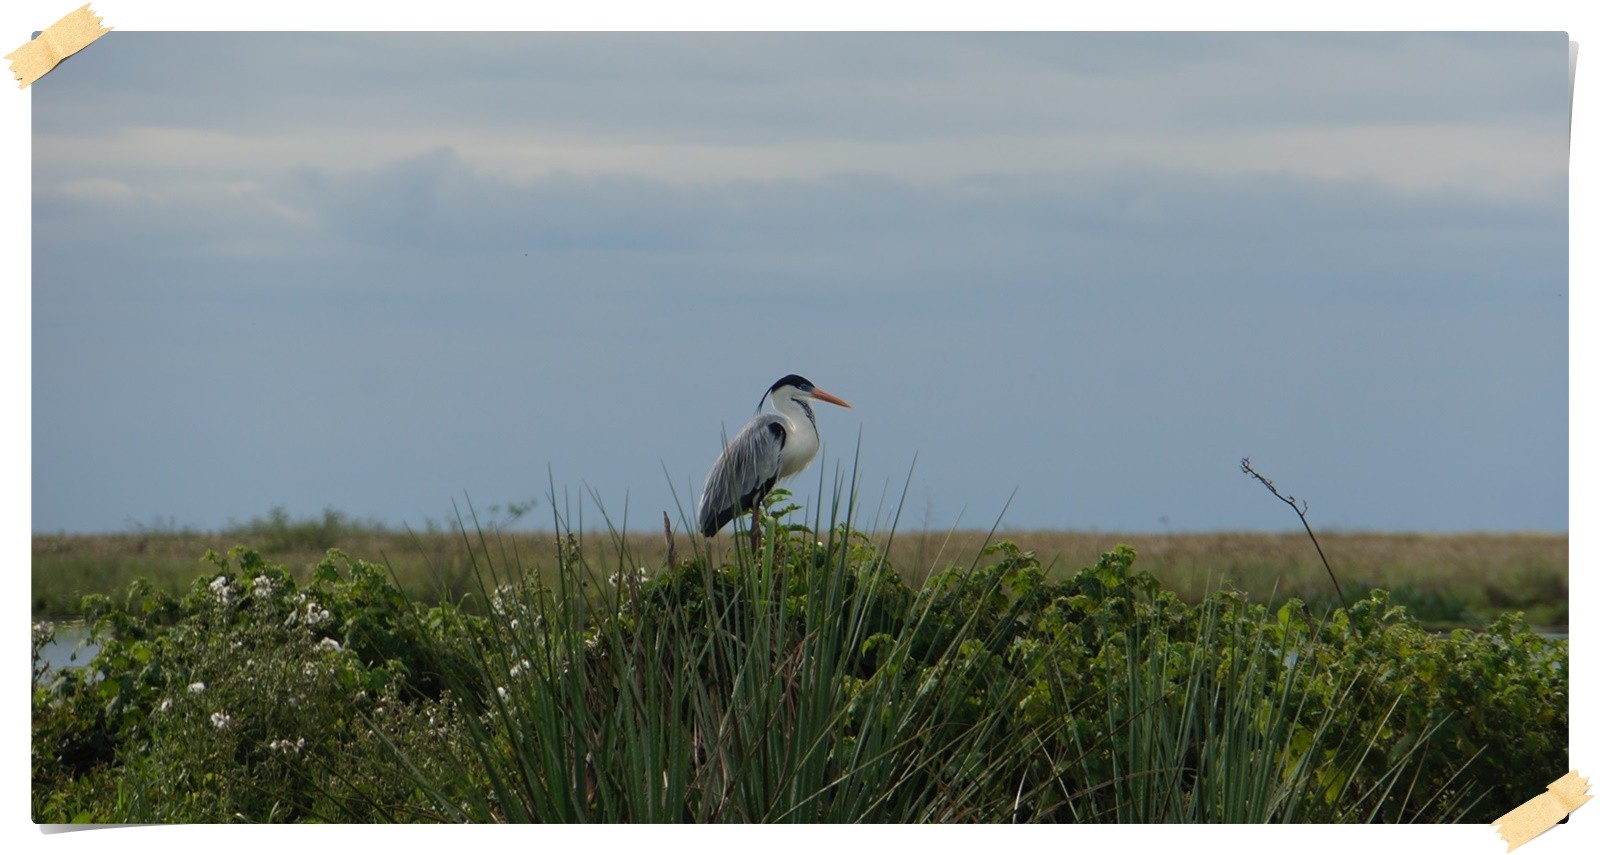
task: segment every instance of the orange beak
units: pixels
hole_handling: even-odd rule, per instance
[[[809,394],[810,397],[840,406],[846,408],[851,408],[851,405],[845,401],[833,395],[822,390],[813,387]]]

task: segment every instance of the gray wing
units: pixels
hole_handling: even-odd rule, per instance
[[[782,416],[764,412],[748,422],[725,448],[707,476],[698,510],[698,522],[704,535],[710,537],[735,517],[751,508],[765,496],[777,479],[780,454],[788,437]]]

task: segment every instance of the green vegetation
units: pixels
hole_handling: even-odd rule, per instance
[[[328,509],[317,517],[295,520],[280,506],[264,517],[211,534],[178,527],[171,522],[140,526],[130,533],[102,535],[36,535],[33,539],[32,612],[38,618],[79,615],[84,595],[113,593],[139,577],[161,592],[179,598],[206,565],[199,556],[247,542],[270,563],[285,565],[295,580],[304,583],[331,547],[385,563],[407,596],[421,600],[458,599],[473,591],[473,562],[464,536],[431,523],[421,532],[396,531]],[[1518,611],[1540,629],[1564,631],[1568,620],[1568,536],[1536,533],[1412,534],[1317,532],[1335,572],[1352,600],[1379,588],[1429,628],[1484,628],[1505,612]],[[1337,604],[1325,572],[1303,532],[1162,534],[1038,531],[1005,531],[1002,536],[1038,556],[1049,580],[1061,580],[1122,542],[1138,547],[1141,567],[1187,603],[1196,604],[1216,590],[1236,588],[1271,606],[1295,597],[1319,608]],[[868,535],[912,586],[919,586],[935,568],[974,564],[990,540],[987,532],[901,531]],[[548,531],[498,534],[527,566],[558,567],[558,536]],[[668,555],[660,530],[647,533],[585,535],[587,539],[616,540],[635,566],[662,567]],[[525,521],[531,502],[488,508],[485,527],[500,530],[510,522]]]
[[[875,542],[837,519],[787,526],[780,507],[755,555],[736,537],[730,558],[704,554],[645,564],[619,536],[601,551],[563,531],[548,565],[528,561],[512,536],[464,536],[466,595],[421,601],[397,588],[388,568],[332,551],[301,577],[246,548],[206,556],[204,570],[179,596],[140,581],[84,602],[102,646],[89,668],[35,675],[33,698],[33,815],[36,822],[381,821],[894,821],[1485,822],[1567,770],[1567,644],[1537,635],[1517,614],[1500,616],[1480,631],[1430,632],[1380,589],[1341,609],[1258,602],[1235,590],[1215,590],[1190,603],[1136,565],[1133,549],[1115,545],[1073,572],[1047,572],[1034,553],[1003,540],[911,587],[889,560],[904,544]]]
[[[1432,629],[1483,628],[1508,611],[1522,612],[1534,626],[1564,632],[1568,622],[1568,535],[1544,533],[1472,533],[1454,534],[1317,531],[1317,536],[1351,602],[1378,588],[1389,592],[1390,600]],[[1047,567],[1076,569],[1119,542],[1138,545],[1141,566],[1187,602],[1196,602],[1212,591],[1229,588],[1245,591],[1261,601],[1280,603],[1295,597],[1317,608],[1338,605],[1326,572],[1304,532],[1133,535],[1008,531],[1005,536],[1037,553]],[[896,536],[896,554],[907,554],[916,537]],[[976,551],[978,539],[970,536],[963,539],[963,555]]]

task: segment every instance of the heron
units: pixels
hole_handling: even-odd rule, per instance
[[[847,408],[852,405],[814,386],[808,379],[791,373],[772,384],[758,401],[757,415],[748,421],[725,447],[708,474],[698,508],[698,520],[702,533],[707,537],[713,536],[730,521],[746,511],[758,512],[763,499],[776,483],[803,470],[816,454],[820,442],[810,401],[822,401]],[[776,412],[760,411],[770,397]],[[757,536],[752,527],[752,541]]]

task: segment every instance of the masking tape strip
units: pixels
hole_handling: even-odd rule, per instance
[[[42,31],[38,36],[4,57],[10,61],[13,77],[19,81],[19,89],[26,87],[53,69],[57,64],[99,38],[111,28],[101,26],[101,18],[90,11],[90,4],[85,4]]]
[[[1573,770],[1547,786],[1547,790],[1496,820],[1493,825],[1498,826],[1499,834],[1508,842],[1508,853],[1554,826],[1575,809],[1592,798],[1587,794],[1588,780]]]

